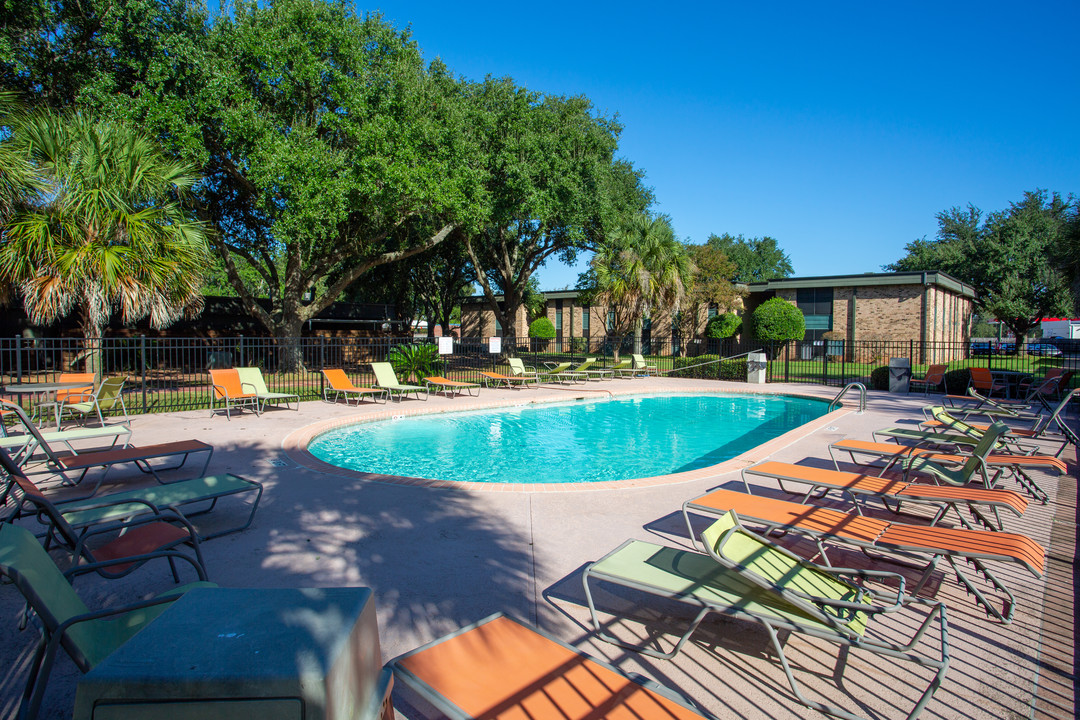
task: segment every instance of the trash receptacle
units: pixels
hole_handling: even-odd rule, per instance
[[[889,363],[889,392],[894,393],[908,393],[910,381],[912,376],[910,359],[906,358],[890,358]]]
[[[753,384],[762,384],[766,383],[767,360],[766,353],[749,353],[747,360],[747,382]]]

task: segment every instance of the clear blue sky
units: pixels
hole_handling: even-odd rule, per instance
[[[906,242],[936,233],[935,213],[971,203],[986,211],[1004,208],[1035,188],[1080,193],[1080,52],[1077,47],[1080,2],[733,3],[627,2],[470,3],[380,0],[377,5],[356,4],[361,12],[381,10],[387,22],[411,29],[426,58],[441,57],[453,71],[476,81],[486,75],[509,76],[531,89],[552,94],[586,94],[604,114],[617,114],[625,126],[619,153],[647,173],[661,212],[669,214],[679,237],[700,244],[713,232],[775,237],[791,258],[797,275],[872,272],[901,256]],[[543,290],[575,283],[577,271],[551,263],[539,275]]]

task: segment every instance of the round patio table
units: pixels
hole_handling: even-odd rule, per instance
[[[47,400],[48,395],[62,389],[70,389],[93,386],[84,381],[69,381],[67,382],[49,382],[15,383],[3,386],[1,393],[22,395],[26,394],[35,395],[40,395],[41,399],[35,403],[35,416],[43,406],[51,405],[56,418],[57,430],[60,430],[60,413],[56,402]],[[43,413],[40,419],[45,420]]]
[[[1032,376],[1030,372],[1007,370],[990,370],[993,377],[1002,381],[1006,384],[1006,395],[1010,398],[1014,398],[1018,395],[1018,391],[1022,380]]]

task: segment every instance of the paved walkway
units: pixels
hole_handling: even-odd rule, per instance
[[[253,528],[203,545],[211,580],[230,587],[292,587],[371,586],[376,596],[383,656],[387,659],[498,610],[534,624],[627,670],[648,676],[677,689],[722,717],[783,718],[820,717],[794,701],[762,630],[730,620],[707,623],[675,660],[657,661],[592,639],[580,581],[582,568],[629,537],[686,547],[688,542],[679,511],[682,502],[715,487],[738,483],[738,469],[763,457],[793,462],[827,457],[827,443],[847,436],[868,439],[873,429],[917,418],[923,398],[871,393],[868,412],[858,415],[851,405],[744,458],[661,482],[656,479],[571,490],[447,486],[385,482],[322,467],[299,453],[308,426],[382,414],[444,411],[491,404],[513,404],[609,393],[707,389],[742,392],[748,385],[666,379],[637,379],[523,390],[486,390],[479,396],[361,407],[305,402],[299,411],[272,410],[259,417],[246,413],[229,420],[200,411],[134,417],[132,424],[136,445],[195,437],[216,446],[210,473],[231,472],[264,482],[266,491]],[[1054,500],[1046,506],[1032,504],[1023,518],[1006,518],[1007,531],[1025,532],[1050,549],[1050,571],[1044,580],[1007,565],[993,569],[1016,592],[1019,605],[1013,625],[992,623],[946,572],[939,572],[925,592],[948,603],[952,650],[951,672],[922,718],[1058,718],[1074,716],[1075,453],[1070,447],[1068,477],[1038,476]],[[838,689],[834,679],[835,647],[793,636],[785,646],[808,693],[875,717],[902,718],[929,677],[852,652]],[[0,716],[10,717],[22,687],[37,631],[16,631],[21,602],[13,586],[3,586],[0,597]],[[171,581],[166,568],[146,568],[125,580],[107,583],[94,577],[77,584],[92,607],[167,590]],[[70,717],[78,671],[65,656],[54,670],[43,717]],[[761,390],[833,397],[835,388],[769,385]],[[228,517],[224,505],[200,521],[208,527]],[[629,638],[642,626],[618,622],[612,630]],[[834,563],[860,562],[861,555],[838,552]],[[119,468],[108,475],[110,483],[132,477]],[[415,714],[403,696],[397,707],[406,718]]]

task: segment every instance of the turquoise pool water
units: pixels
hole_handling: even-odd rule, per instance
[[[307,448],[315,457],[339,467],[366,472],[442,480],[493,483],[584,483],[646,477],[693,470],[722,462],[827,413],[826,401],[782,396],[718,395],[691,396],[665,395],[525,406],[488,411],[450,413],[360,424],[334,429],[315,438]]]

